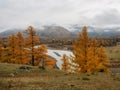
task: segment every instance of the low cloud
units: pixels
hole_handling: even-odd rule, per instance
[[[120,14],[118,10],[114,9],[112,9],[108,10],[110,9],[106,10],[94,16],[93,21],[94,24],[102,26],[113,25],[120,25]]]
[[[117,24],[115,25],[120,25],[120,17],[119,19],[120,13],[120,9],[119,11],[120,5],[120,1],[118,0],[100,0],[102,1],[96,0],[0,0],[0,27],[4,26],[9,27],[22,26],[34,25],[47,24],[56,24],[61,25],[72,24],[91,25],[101,26],[104,25],[112,25]]]

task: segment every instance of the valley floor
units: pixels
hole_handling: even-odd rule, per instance
[[[30,66],[26,66],[30,68],[30,70],[21,70],[18,68],[22,65],[10,64],[4,64],[0,63],[0,90],[120,90],[120,74],[106,73],[87,74],[68,74],[59,70],[52,69],[42,70],[38,69],[38,67],[34,66],[35,67]]]

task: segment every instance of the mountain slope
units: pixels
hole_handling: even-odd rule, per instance
[[[66,38],[70,37],[71,34],[72,33],[63,27],[59,26],[46,26],[45,25],[44,30],[40,31],[36,31],[38,36],[40,36],[42,38]]]
[[[65,27],[57,26],[44,26],[44,29],[40,30],[42,29],[34,29],[36,30],[36,34],[40,37],[43,38],[47,38],[51,39],[56,38],[66,38],[71,37],[71,32],[64,28]],[[0,36],[3,37],[7,37],[12,34],[15,34],[20,31],[21,32],[22,32],[25,37],[27,35],[23,32],[26,30],[21,29],[23,30],[17,29],[9,29],[5,31],[0,33]]]
[[[52,26],[43,26],[43,28],[35,28],[37,34],[40,38],[51,39],[56,39],[67,38],[71,38],[76,37],[78,33],[82,31],[82,26],[76,25],[72,25],[69,27],[67,27],[67,30],[65,27],[59,26],[54,26],[50,25]],[[120,35],[120,27],[113,27],[101,28],[89,26],[87,26],[89,35],[92,37],[104,37],[108,38],[106,37],[111,37],[115,36]],[[8,29],[3,32],[0,32],[0,36],[3,37],[8,37],[9,35],[17,33],[18,31],[22,32],[25,37],[27,35],[24,33],[25,29],[18,29],[14,28],[16,29],[12,28],[14,29]]]

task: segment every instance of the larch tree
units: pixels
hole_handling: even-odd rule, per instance
[[[78,39],[73,46],[73,52],[74,56],[75,56],[73,61],[76,65],[76,67],[75,71],[80,72],[87,72],[88,65],[88,61],[89,59],[88,58],[90,57],[89,53],[90,55],[89,51],[90,53],[89,48],[89,39],[87,31],[87,28],[85,27],[83,27],[82,33],[79,33],[79,38]]]
[[[27,47],[31,50],[29,50],[29,54],[31,55],[31,60],[32,58],[31,63],[33,67],[35,64],[35,47],[34,47],[38,42],[39,44],[39,39],[36,35],[35,29],[31,26],[30,25],[26,31],[29,35],[26,39],[26,43]]]
[[[90,40],[89,51],[91,52],[89,52],[91,56],[90,55],[90,60],[88,62],[90,66],[89,65],[88,72],[97,72],[98,62],[99,57],[98,56],[98,50],[99,46],[98,41],[94,38]]]
[[[99,45],[98,41],[96,39],[92,39],[91,43],[90,48],[92,55],[92,60],[91,60],[93,64],[93,67],[91,69],[92,72],[102,71],[109,72],[108,66],[110,65],[109,61],[108,60],[107,54],[104,47]]]
[[[74,59],[72,60],[75,65],[75,72],[82,72],[86,73],[91,72],[96,72],[100,70],[102,67],[102,69],[106,69],[106,71],[108,71],[107,67],[105,65],[107,62],[108,64],[107,60],[107,56],[103,47],[99,47],[98,41],[95,39],[90,40],[92,39],[90,39],[87,32],[87,28],[85,27],[83,27],[82,31],[79,35],[79,38],[78,39],[73,46],[73,49]]]
[[[8,44],[7,42],[8,46],[7,51],[8,49],[8,51],[6,55],[7,59],[4,59],[8,61],[6,62],[15,63],[16,59],[16,52],[17,40],[16,36],[13,34],[14,35],[10,35],[8,39]]]
[[[46,60],[45,62],[46,58],[47,60],[47,56],[46,52],[47,54],[47,49],[45,45],[41,45],[36,48],[35,49],[35,65],[39,65],[40,67],[45,69],[45,64]]]
[[[62,62],[62,70],[66,72],[69,72],[70,70],[70,64],[69,57],[65,54],[64,54],[61,60],[62,60],[63,64]]]
[[[29,61],[26,50],[25,49],[25,40],[23,36],[19,31],[16,35],[17,40],[16,44],[17,42],[16,51],[16,63],[19,64],[28,64],[29,62]]]
[[[110,65],[110,63],[108,59],[107,54],[104,47],[102,46],[101,45],[98,49],[98,61],[97,70],[103,72],[110,72],[109,68],[108,68]]]

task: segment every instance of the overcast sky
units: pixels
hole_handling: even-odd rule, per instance
[[[30,25],[36,26],[39,25],[48,24],[67,25],[71,24],[88,25],[92,25],[101,27],[104,26],[120,26],[120,0],[0,0],[0,27],[14,27],[18,26],[23,27]]]

